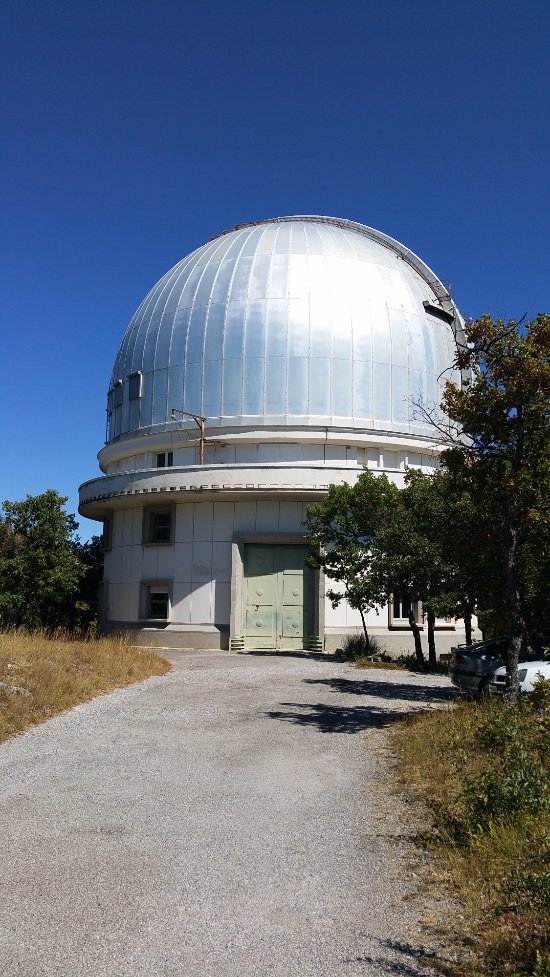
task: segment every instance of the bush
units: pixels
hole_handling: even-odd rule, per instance
[[[486,710],[486,717],[479,727],[475,747],[477,753],[485,754],[493,760],[480,771],[467,774],[462,794],[464,827],[471,832],[489,831],[496,820],[507,820],[519,816],[534,816],[550,812],[550,716],[537,717],[532,702],[523,700],[513,709],[500,702],[490,703]]]
[[[461,977],[550,977],[550,709],[548,705],[550,683],[539,682],[534,693],[510,707],[499,699],[490,698],[478,703],[461,702],[451,710],[433,711],[411,717],[394,728],[393,734],[398,756],[398,764],[409,794],[413,791],[433,814],[433,828],[421,838],[448,872],[462,907],[457,935],[473,956],[448,972]]]
[[[374,656],[383,658],[384,656],[377,638],[369,636],[369,647],[367,648],[365,636],[363,632],[356,632],[345,636],[342,645],[342,651],[346,658],[352,661],[368,658]]]
[[[426,672],[438,674],[448,674],[449,667],[448,662],[437,661],[434,665],[430,665],[428,661],[423,662],[419,662],[415,654],[402,654],[395,660],[400,666],[410,671],[419,672]]]
[[[509,874],[506,885],[506,896],[502,907],[503,911],[521,911],[526,908],[530,910],[548,915],[550,911],[550,834],[546,834],[541,840],[540,847],[538,851],[525,861],[524,866],[514,868]]]
[[[543,714],[550,712],[550,679],[546,679],[539,675],[533,686],[533,690],[530,695],[530,702],[534,710]]]

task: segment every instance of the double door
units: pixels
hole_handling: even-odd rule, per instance
[[[251,544],[245,544],[244,563],[245,595],[245,647],[251,649],[292,650],[306,648],[313,621],[313,570],[304,564],[310,550],[304,545],[266,544]]]

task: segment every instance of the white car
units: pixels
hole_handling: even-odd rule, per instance
[[[518,668],[519,690],[526,693],[531,692],[536,681],[539,676],[550,679],[550,661],[540,660],[539,661],[527,662],[521,663]],[[492,692],[503,693],[506,691],[506,668],[503,666],[496,669],[491,678],[490,683],[490,689]]]

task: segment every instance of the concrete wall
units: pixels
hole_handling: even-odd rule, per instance
[[[192,502],[174,505],[174,543],[167,545],[142,545],[143,507],[137,507],[115,512],[112,517],[112,545],[105,558],[105,627],[138,629],[141,643],[167,646],[228,647],[231,603],[231,546],[235,536],[303,534],[306,503],[288,500],[270,501],[251,500],[247,502]],[[360,615],[343,601],[335,608],[324,597],[325,642],[327,652],[341,646],[344,635],[361,629]],[[398,654],[414,650],[412,637],[409,627],[389,628],[388,607],[370,611],[367,619],[368,627],[389,653]],[[168,584],[171,605],[170,620],[166,624],[152,625],[141,619],[140,593],[143,583],[152,584],[156,581]],[[446,651],[463,638],[463,631],[445,628],[438,635],[438,650]],[[326,581],[326,588],[337,589],[333,581]]]

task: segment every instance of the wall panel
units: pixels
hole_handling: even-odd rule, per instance
[[[212,540],[213,528],[213,503],[196,503],[194,507],[193,532],[193,538],[195,541]]]

